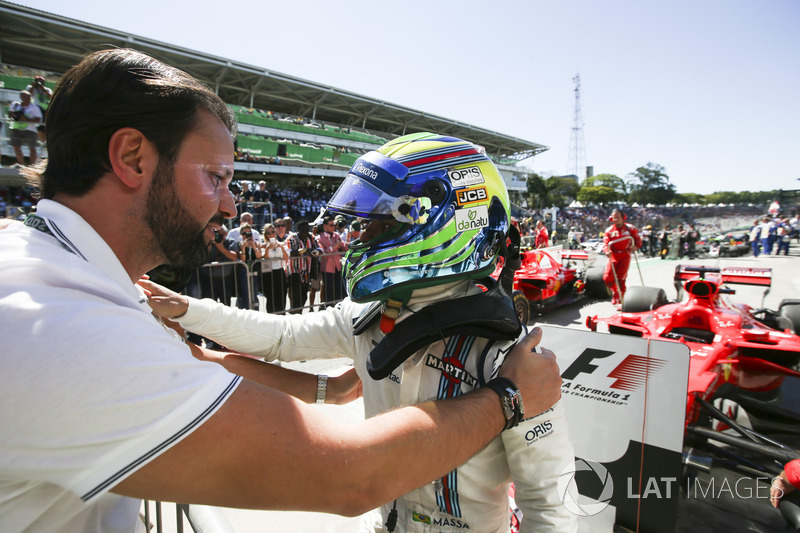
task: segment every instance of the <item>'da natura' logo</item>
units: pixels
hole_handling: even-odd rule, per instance
[[[578,516],[592,516],[601,512],[609,505],[613,492],[613,481],[610,474],[602,464],[576,457],[574,464],[570,464],[561,471],[558,483],[558,488],[560,499],[567,510]],[[579,504],[577,486],[573,482],[576,473],[581,471],[592,472],[599,480],[602,486],[601,493],[596,502]]]

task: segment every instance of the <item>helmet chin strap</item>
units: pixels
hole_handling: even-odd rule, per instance
[[[425,307],[397,324],[371,351],[367,363],[367,371],[373,379],[378,380],[385,378],[417,351],[425,346],[455,335],[467,335],[496,340],[516,340],[523,330],[505,286],[510,287],[513,282],[514,264],[519,262],[519,233],[512,229],[509,233],[510,244],[503,237],[500,249],[506,260],[499,280],[487,291],[460,298],[440,301]],[[383,305],[377,301],[354,323],[354,335],[360,335],[381,315]],[[516,251],[514,245],[513,232],[516,232]]]

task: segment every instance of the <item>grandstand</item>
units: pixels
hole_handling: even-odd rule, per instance
[[[525,190],[525,172],[514,164],[547,150],[546,146],[507,135],[259,67],[90,24],[0,0],[0,105],[4,116],[11,101],[18,99],[18,91],[26,86],[34,75],[43,75],[52,88],[60,75],[87,53],[112,46],[135,48],[182,69],[212,87],[233,109],[240,123],[234,179],[250,181],[263,179],[277,186],[312,185],[321,178],[333,178],[326,183],[338,183],[359,155],[403,134],[430,131],[464,138],[483,146],[499,167],[511,192]],[[0,185],[17,187],[23,183],[15,169],[1,168]],[[14,163],[5,123],[0,144],[5,166]]]

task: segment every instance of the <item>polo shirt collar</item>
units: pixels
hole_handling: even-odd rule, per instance
[[[93,266],[108,276],[122,287],[137,301],[142,301],[143,292],[138,289],[138,285],[132,283],[126,271],[110,247],[88,222],[83,219],[80,215],[62,204],[51,200],[43,199],[38,202],[36,214],[45,220],[54,237],[58,240],[70,251],[81,257]]]

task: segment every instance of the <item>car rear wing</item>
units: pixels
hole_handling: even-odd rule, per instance
[[[689,280],[705,278],[706,273],[718,274],[722,285],[737,284],[766,287],[762,299],[762,303],[771,290],[772,268],[738,267],[726,267],[722,268],[716,267],[677,265],[675,270],[674,283],[679,299],[681,298],[684,282]],[[733,294],[733,289],[720,287],[718,292],[722,294],[726,293]]]
[[[705,277],[705,273],[716,273],[720,274],[722,283],[771,287],[772,273],[770,268],[736,267],[724,267],[726,268],[700,266],[678,265],[675,270],[674,282],[678,282]]]

